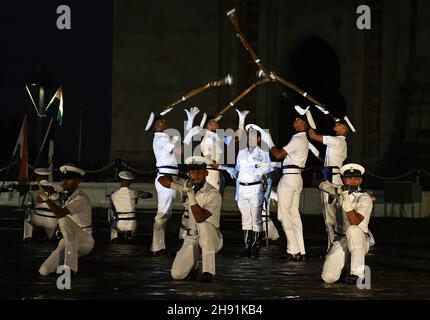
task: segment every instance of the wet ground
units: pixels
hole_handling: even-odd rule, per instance
[[[371,290],[360,290],[354,286],[341,283],[326,285],[320,279],[326,242],[323,222],[321,216],[302,216],[308,258],[306,262],[287,262],[281,259],[286,244],[282,231],[280,240],[270,243],[269,248],[263,248],[259,259],[240,258],[241,242],[240,220],[238,213],[223,213],[221,227],[224,238],[224,247],[217,257],[217,273],[214,283],[204,284],[194,281],[175,281],[170,278],[170,269],[174,256],[154,257],[147,256],[152,234],[152,213],[142,211],[138,220],[139,225],[137,237],[133,243],[110,244],[105,211],[96,209],[94,216],[96,246],[90,255],[79,260],[79,275],[72,279],[72,289],[63,291],[57,289],[55,276],[45,278],[38,275],[38,267],[54,248],[56,244],[44,242],[44,234],[40,229],[35,234],[34,241],[29,244],[22,243],[22,213],[11,208],[0,208],[0,299],[173,299],[177,300],[200,299],[221,299],[234,300],[273,299],[277,300],[300,299],[430,299],[430,219],[375,218],[370,223],[377,242],[365,260],[371,269]],[[168,250],[174,254],[181,244],[177,237],[179,217],[176,213],[169,222],[167,238]]]

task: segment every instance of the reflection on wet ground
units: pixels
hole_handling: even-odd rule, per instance
[[[32,243],[24,244],[20,241],[22,229],[22,213],[6,208],[0,208],[0,299],[7,299],[206,299],[274,299],[278,300],[299,299],[430,299],[430,239],[428,235],[430,228],[430,219],[400,219],[376,218],[371,221],[371,229],[376,239],[376,245],[369,253],[366,262],[371,267],[371,290],[360,290],[354,286],[338,283],[326,286],[320,278],[326,242],[323,222],[321,216],[302,216],[308,260],[304,262],[287,262],[281,258],[287,242],[280,227],[281,238],[275,242],[271,242],[269,248],[262,247],[260,259],[240,258],[242,239],[239,215],[235,213],[224,213],[221,226],[224,237],[224,247],[217,257],[217,274],[214,283],[204,284],[194,281],[175,281],[170,278],[170,269],[174,256],[154,257],[147,256],[152,236],[152,213],[142,212],[139,216],[138,236],[133,243],[110,244],[105,212],[100,210],[94,212],[96,247],[90,255],[79,260],[79,275],[72,279],[72,289],[63,291],[57,289],[55,276],[43,278],[37,274],[38,267],[54,248],[56,244],[43,242],[43,232],[38,230]],[[167,242],[169,252],[175,253],[182,243],[176,238],[180,215],[174,214],[168,225]]]

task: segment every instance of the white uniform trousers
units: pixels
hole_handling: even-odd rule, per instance
[[[33,227],[40,227],[44,228],[48,238],[51,239],[56,231],[58,220],[55,216],[53,217],[47,217],[38,215],[34,212],[32,212],[24,219],[24,224],[23,239],[31,238],[33,233]],[[48,216],[48,212],[41,211],[40,213]]]
[[[111,223],[112,221],[111,231],[111,240],[118,238],[118,232],[124,232],[131,231],[133,237],[137,226],[137,222],[135,213],[120,213],[119,212],[118,217],[114,217],[112,213],[111,218]],[[125,218],[127,219],[131,219],[129,220],[120,220]]]
[[[262,214],[263,198],[262,183],[254,185],[248,186],[237,185],[239,188],[237,204],[241,213],[242,223],[242,230],[250,230],[258,232],[263,232]]]
[[[337,201],[336,201],[332,204],[329,203],[329,194],[325,192],[321,192],[322,208],[323,216],[326,227],[326,229],[328,240],[327,253],[330,248],[335,236],[334,230],[336,223],[336,209]]]
[[[78,272],[78,257],[89,254],[92,250],[94,246],[94,240],[92,236],[89,232],[85,231],[73,221],[73,220],[66,216],[58,220],[60,229],[62,233],[63,237],[60,241],[57,247],[43,263],[39,269],[39,273],[44,276],[56,271],[57,267],[64,261],[64,265],[68,266],[73,271]]]
[[[322,209],[324,221],[326,226],[326,230],[328,238],[328,244],[327,251],[330,249],[331,245],[334,240],[335,235],[334,231],[336,223],[336,217],[337,201],[332,204],[329,203],[329,194],[325,192],[321,192]],[[342,181],[339,174],[334,174],[332,177],[332,182],[337,185],[342,185]]]
[[[305,249],[303,235],[303,228],[299,210],[300,195],[302,190],[303,182],[300,174],[284,174],[278,185],[277,191],[279,200],[278,203],[278,219],[281,223],[287,239],[287,253],[294,255],[298,253],[305,254]]]
[[[208,222],[198,223],[198,235],[188,235],[184,240],[184,242],[181,248],[176,254],[171,270],[171,275],[173,279],[180,280],[186,278],[189,273],[193,268],[197,268],[201,251],[202,259],[202,272],[208,272],[215,276],[215,254],[219,252],[223,245],[223,239],[222,235],[218,229]]]
[[[155,185],[157,193],[157,213],[154,219],[153,232],[153,238],[150,250],[154,252],[164,249],[166,249],[165,240],[165,231],[167,226],[167,222],[172,214],[172,208],[176,195],[176,191],[172,189],[163,187],[158,181],[158,178],[162,175],[158,174],[155,180]]]
[[[219,191],[220,191],[220,171],[216,170],[208,169],[208,176],[206,176],[206,182],[210,184],[214,187]]]
[[[327,283],[335,283],[339,278],[347,260],[350,256],[350,274],[355,275],[361,278],[364,274],[365,256],[369,249],[369,236],[361,230],[358,226],[352,225],[347,230],[346,235],[339,240],[334,242],[332,247],[326,256],[321,277]]]

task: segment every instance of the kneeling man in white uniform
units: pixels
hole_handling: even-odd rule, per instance
[[[197,275],[200,256],[202,256],[202,274],[200,280],[202,282],[212,282],[215,274],[215,254],[221,250],[223,243],[223,239],[219,229],[220,225],[220,221],[222,198],[220,192],[214,187],[205,181],[208,174],[207,165],[213,163],[206,158],[196,156],[186,159],[186,161],[189,179],[182,183],[174,181],[168,176],[163,176],[159,178],[159,182],[165,187],[171,188],[181,192],[186,195],[188,199],[189,223],[188,235],[185,237],[183,245],[177,253],[171,269],[172,279],[181,280],[188,276],[192,279]]]
[[[118,233],[122,233],[126,241],[134,238],[137,226],[137,222],[135,208],[139,197],[145,199],[152,198],[152,194],[142,190],[135,190],[130,188],[135,175],[128,171],[121,171],[118,175],[120,179],[120,189],[111,194],[112,207],[109,211],[109,217],[111,224],[111,242],[115,244],[118,237]]]
[[[58,245],[58,246],[44,262],[38,271],[42,276],[46,276],[56,271],[57,267],[62,263],[69,268],[75,275],[78,270],[78,257],[89,254],[92,250],[94,246],[94,240],[92,236],[92,207],[88,196],[79,189],[80,178],[86,173],[81,169],[72,165],[64,165],[60,167],[62,175],[63,188],[67,196],[62,204],[58,206],[41,188],[39,192],[39,196],[36,201],[45,202],[49,207],[53,213],[57,216],[60,230],[63,236]]]
[[[327,283],[333,283],[340,279],[342,270],[350,257],[350,272],[346,279],[348,283],[356,284],[358,279],[363,279],[365,270],[365,256],[369,249],[369,236],[368,225],[371,215],[373,205],[372,200],[369,194],[361,190],[362,176],[366,170],[360,165],[351,163],[343,166],[340,170],[341,175],[344,185],[340,187],[335,186],[326,181],[320,184],[320,189],[329,193],[332,197],[337,198],[340,203],[342,210],[341,214],[337,215],[336,234],[335,240],[332,245],[327,255],[323,266],[322,279]]]

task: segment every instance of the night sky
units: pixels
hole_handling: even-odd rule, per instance
[[[0,14],[0,30],[2,42],[0,48],[0,69],[1,119],[0,132],[2,139],[0,147],[1,168],[9,161],[25,114],[29,115],[30,163],[35,160],[37,121],[35,111],[24,85],[30,82],[32,76],[43,70],[52,76],[54,84],[46,89],[45,104],[49,102],[59,85],[63,84],[64,94],[64,117],[62,127],[55,122],[53,135],[57,165],[64,161],[78,163],[79,116],[82,111],[83,127],[81,165],[98,167],[108,161],[110,144],[112,81],[112,53],[113,5],[112,0],[104,1],[51,1],[27,1],[3,2]],[[69,5],[71,9],[71,30],[58,30],[56,23],[59,16],[56,12],[59,5]],[[51,116],[56,116],[58,108],[58,100],[50,108],[44,122],[46,129]],[[40,165],[45,165],[46,159],[43,155]]]

